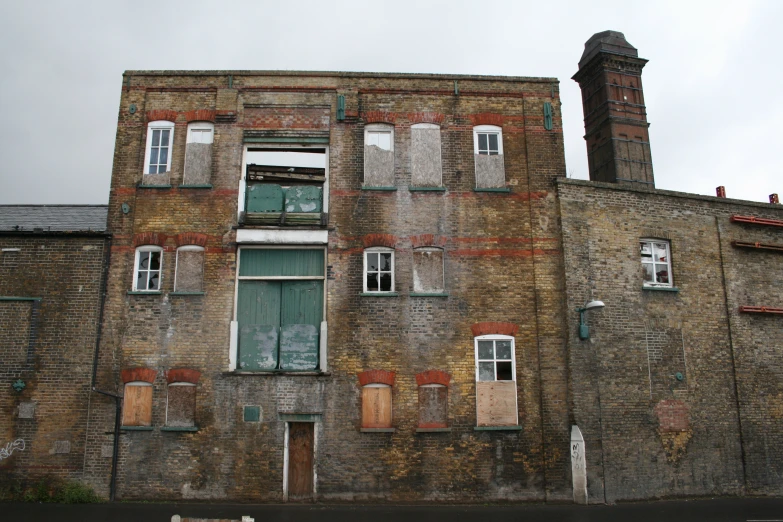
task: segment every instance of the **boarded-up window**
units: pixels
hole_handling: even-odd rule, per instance
[[[182,246],[177,251],[175,286],[175,292],[199,292],[203,291],[204,256],[204,248],[197,246]]]
[[[196,122],[188,125],[183,184],[188,185],[196,185],[209,184],[211,179],[212,163],[212,154],[214,134],[214,125],[207,122]]]
[[[445,428],[448,424],[448,387],[438,384],[426,384],[418,387],[419,415],[419,428]]]
[[[130,382],[125,384],[123,404],[123,426],[151,426],[152,392],[152,384],[145,382]]]
[[[504,382],[477,382],[477,426],[510,426],[517,425],[516,390],[516,383],[512,381]]]
[[[477,426],[510,426],[517,425],[517,399],[514,337],[502,335],[483,335],[475,338],[477,406]]]
[[[372,124],[365,127],[364,165],[364,186],[373,187],[391,187],[395,185],[394,178],[394,126],[386,125]]]
[[[191,383],[173,382],[168,385],[167,409],[166,414],[166,425],[172,427],[195,427],[196,385]]]
[[[442,181],[441,146],[440,127],[433,124],[424,123],[411,126],[411,185],[419,187],[441,187]]]
[[[383,384],[368,384],[362,388],[362,428],[392,428],[392,390],[391,386]]]
[[[505,177],[502,132],[500,127],[488,125],[474,127],[474,152],[476,183],[476,188],[505,188]]]
[[[415,249],[413,253],[414,269],[413,273],[414,285],[414,292],[429,293],[438,293],[444,291],[444,258],[442,249],[436,248],[425,247]]]

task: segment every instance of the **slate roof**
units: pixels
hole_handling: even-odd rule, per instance
[[[43,232],[80,232],[87,231],[102,232],[106,231],[107,211],[107,205],[0,205],[0,231]]]

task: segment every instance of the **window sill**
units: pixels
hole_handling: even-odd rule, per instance
[[[474,427],[474,431],[521,431],[524,427],[517,425],[513,426],[478,426]]]
[[[151,185],[141,184],[141,183],[137,185],[137,188],[142,189],[171,189],[172,185],[168,184],[162,185]]]
[[[177,188],[184,189],[212,189],[214,185],[210,184],[180,184]]]
[[[254,376],[259,377],[286,376],[331,376],[331,372],[325,372],[309,370],[295,371],[290,370],[244,371],[239,370],[237,371],[229,371],[223,372],[223,376],[252,377]]]
[[[397,191],[397,187],[379,187],[367,186],[363,186],[362,185],[361,190],[372,191]]]
[[[501,193],[510,193],[512,189],[508,188],[474,188],[473,191],[476,192],[480,192]]]
[[[360,428],[360,432],[365,433],[392,433],[396,432],[396,428]]]
[[[176,427],[164,426],[160,427],[160,431],[165,432],[196,432],[200,429],[196,426],[190,427]]]
[[[201,296],[205,295],[205,291],[195,291],[193,292],[181,291],[179,292],[170,292],[169,295],[172,296]]]
[[[129,290],[125,293],[128,295],[162,295],[162,291],[135,291]]]
[[[642,290],[649,291],[654,291],[675,292],[679,292],[680,290],[679,288],[675,287],[665,287],[647,286],[643,286]]]
[[[398,297],[400,293],[396,292],[362,292],[359,296],[366,297]]]
[[[427,293],[417,292],[413,292],[408,295],[411,297],[449,297],[449,293]]]
[[[149,426],[122,426],[120,427],[121,431],[153,431],[155,427]]]
[[[443,428],[418,428],[416,429],[416,433],[440,433],[451,432],[452,430],[451,428],[447,427]]]
[[[411,192],[445,192],[447,188],[443,187],[430,187],[408,186],[408,190]]]
[[[40,297],[18,297],[6,296],[2,296],[1,298],[0,296],[0,301],[40,301],[43,299]]]

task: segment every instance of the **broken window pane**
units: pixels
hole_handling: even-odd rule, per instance
[[[654,265],[645,263],[646,264],[642,264],[643,277],[643,281],[648,282],[652,282],[654,281],[653,274],[653,266]]]
[[[504,360],[511,360],[511,345],[510,341],[496,341],[495,345],[496,347],[496,358]]]
[[[495,381],[494,362],[479,362],[479,381]]]
[[[381,262],[381,268],[379,268],[383,271],[390,271],[391,269],[391,254],[389,253],[382,253],[384,254],[380,254]]]
[[[509,360],[508,362],[502,361],[498,361],[496,364],[497,371],[496,380],[503,381],[513,380],[512,371],[512,364]]]
[[[373,274],[367,273],[367,291],[379,291],[378,282],[378,273],[371,273]]]
[[[392,281],[390,273],[380,273],[380,291],[392,291]]]
[[[479,359],[493,359],[493,341],[478,341],[478,353]]]
[[[367,253],[367,267],[368,271],[377,271],[379,266],[378,261],[379,254],[375,253]]]

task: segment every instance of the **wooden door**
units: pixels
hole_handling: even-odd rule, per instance
[[[313,480],[314,422],[290,422],[289,426],[288,461],[288,495],[290,500],[311,500],[313,496]]]

